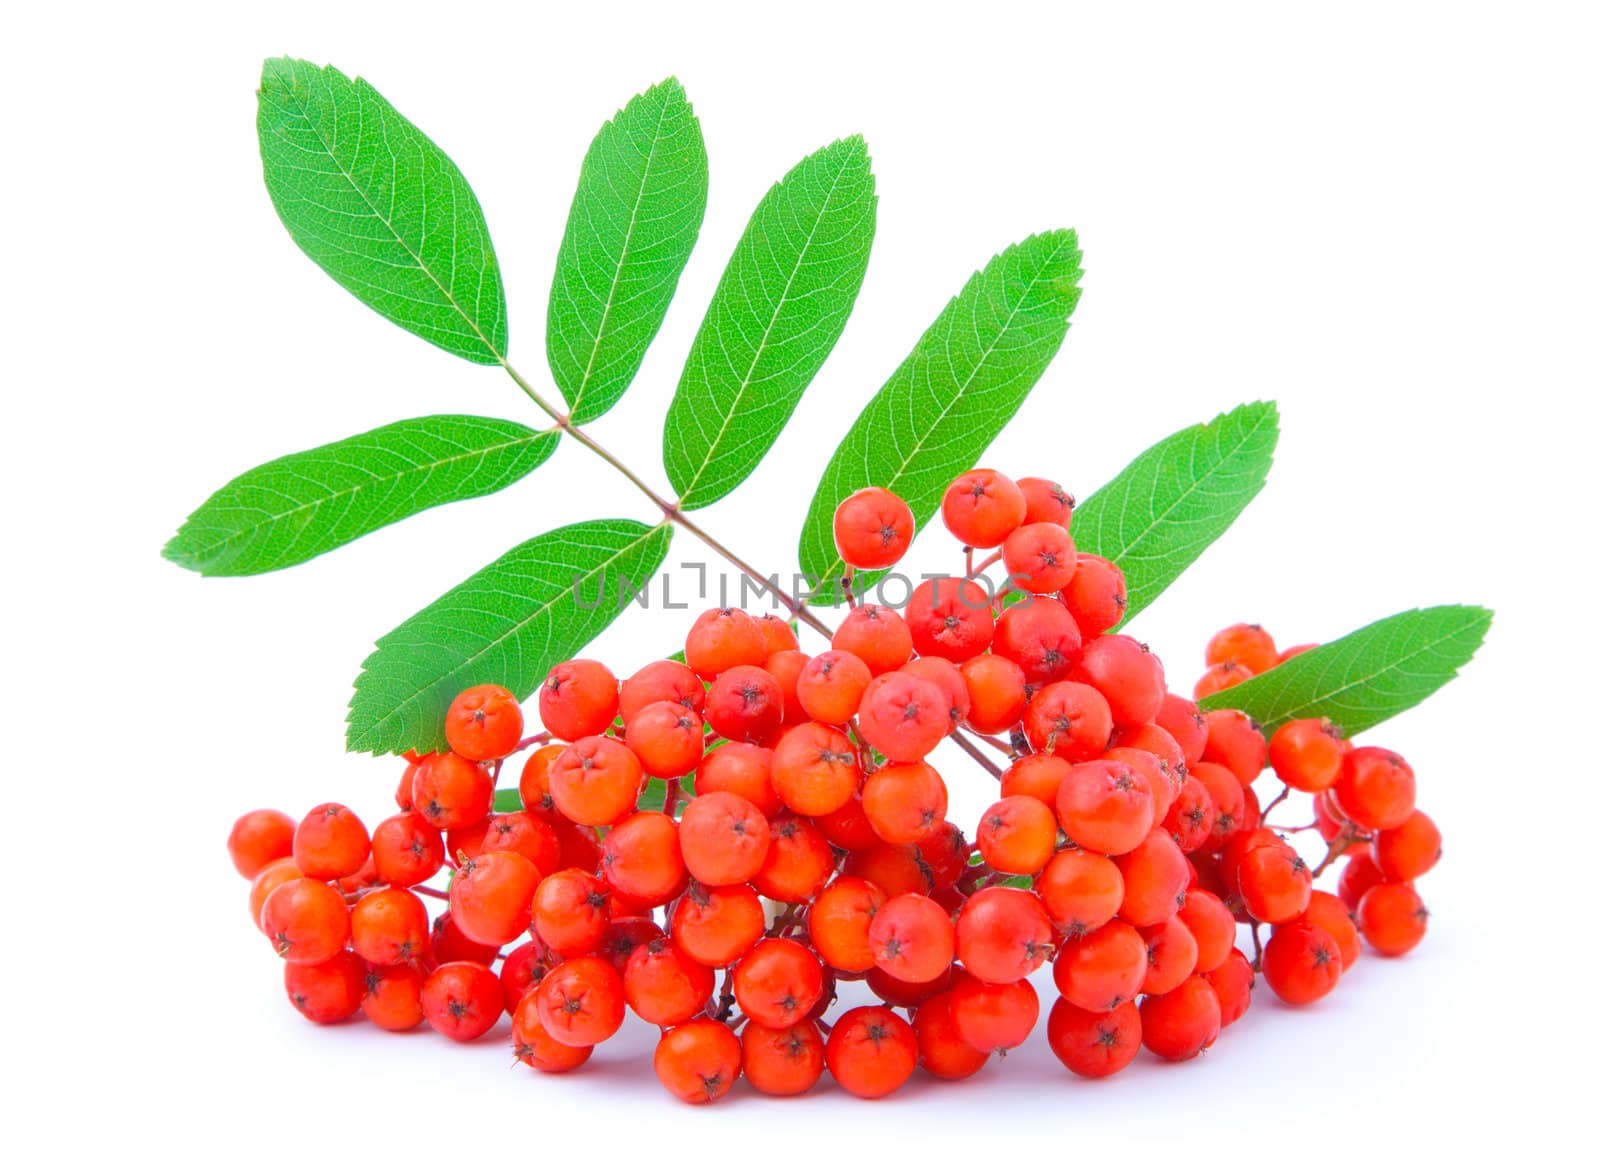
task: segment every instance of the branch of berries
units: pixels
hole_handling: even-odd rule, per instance
[[[409,756],[392,814],[371,831],[343,805],[319,805],[298,823],[273,810],[243,815],[228,840],[236,868],[251,881],[250,913],[283,961],[291,1004],[316,1023],[363,1014],[385,1030],[428,1025],[455,1040],[479,1038],[508,1013],[515,1057],[541,1072],[572,1070],[619,1030],[627,1010],[662,1030],[653,1065],[662,1085],[689,1103],[721,1099],[741,1077],[764,1094],[800,1094],[828,1073],[848,1092],[871,1099],[896,1090],[919,1064],[937,1078],[963,1079],[1031,1035],[1042,1010],[1031,976],[1048,962],[1059,994],[1045,1024],[1049,1045],[1067,1069],[1089,1078],[1118,1072],[1144,1047],[1167,1061],[1195,1057],[1248,1009],[1256,972],[1290,1005],[1325,997],[1367,944],[1381,954],[1404,954],[1421,940],[1427,916],[1412,883],[1439,859],[1439,832],[1415,806],[1415,776],[1396,753],[1352,745],[1326,720],[1290,720],[1268,739],[1245,712],[1201,709],[1167,688],[1160,659],[1117,627],[1127,602],[1116,565],[1076,550],[1069,529],[1074,500],[1052,482],[975,469],[956,478],[943,497],[943,522],[966,550],[965,573],[922,582],[904,608],[855,605],[822,653],[808,656],[785,620],[716,608],[694,620],[683,659],[652,662],[622,680],[593,659],[557,664],[537,695],[543,732],[527,738],[517,698],[496,684],[464,690],[444,720],[449,752]],[[971,848],[947,816],[947,784],[926,758],[961,730],[1015,747]],[[894,493],[870,487],[844,501],[834,519],[838,553],[856,571],[892,566],[912,540],[912,513]],[[1199,697],[1288,658],[1258,626],[1234,625],[1212,639]],[[1313,821],[1300,827],[1266,821],[1292,792],[1313,795]],[[498,811],[496,780],[508,758],[525,750],[513,810]],[[839,983],[863,980],[875,1003],[833,1014]],[[1284,836],[1315,829],[1328,849],[1313,869]],[[1285,789],[1263,808],[1253,786],[1269,765]],[[1345,856],[1336,892],[1314,890],[1314,880]],[[999,592],[981,574],[997,560],[1008,574]],[[1236,942],[1271,932],[1252,960]],[[448,903],[430,928],[424,897]],[[427,884],[448,866],[446,890]],[[649,778],[666,784],[645,803]]]

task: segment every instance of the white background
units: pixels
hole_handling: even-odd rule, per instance
[[[1419,1154],[1510,1151],[1528,1160],[1576,1143],[1593,1089],[1594,527],[1597,236],[1595,23],[1583,5],[868,6],[788,6],[570,5],[549,14],[465,5],[51,6],[9,16],[4,203],[5,782],[13,872],[4,966],[7,1150],[31,1168],[146,1155],[176,1167],[561,1167],[647,1158],[723,1167],[1055,1159],[1202,1167],[1249,1153],[1294,1167],[1397,1167]],[[1197,1063],[1145,1062],[1100,1085],[1073,1079],[1035,1038],[966,1085],[918,1079],[890,1101],[863,1105],[830,1088],[796,1104],[742,1094],[707,1112],[682,1109],[655,1086],[637,1022],[581,1074],[546,1080],[511,1065],[502,1030],[478,1046],[303,1024],[282,999],[278,964],[248,922],[222,840],[240,810],[341,799],[374,820],[384,815],[395,767],[341,753],[348,686],[373,638],[526,535],[593,515],[648,517],[643,500],[574,444],[502,496],[433,511],[289,573],[205,582],[157,558],[174,525],[230,475],[279,454],[429,411],[528,415],[506,377],[430,349],[359,305],[298,254],[262,190],[253,124],[259,58],[282,52],[362,73],[455,157],[482,199],[506,278],[514,359],[543,386],[543,301],[579,161],[594,129],[636,90],[676,72],[701,114],[713,173],[708,218],[671,313],[624,405],[593,429],[660,485],[659,426],[682,356],[731,246],[764,188],[810,149],[857,129],[870,141],[881,199],[874,256],[851,325],[765,466],[702,520],[760,566],[786,569],[814,481],[843,428],[973,268],[1029,231],[1074,225],[1085,249],[1085,292],[1065,347],[989,461],[1089,492],[1155,438],[1252,398],[1276,398],[1285,428],[1268,490],[1136,628],[1186,688],[1216,626],[1257,619],[1287,643],[1324,639],[1409,605],[1475,601],[1498,609],[1490,642],[1458,683],[1378,735],[1413,761],[1447,856],[1421,886],[1436,916],[1425,946],[1402,962],[1365,959],[1325,1004],[1291,1013],[1259,989],[1257,1008]],[[678,616],[630,613],[597,648],[624,670],[678,644]],[[987,802],[988,780],[950,764],[957,812],[969,819]],[[917,570],[952,556],[937,532],[916,548]]]

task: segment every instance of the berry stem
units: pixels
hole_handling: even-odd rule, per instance
[[[775,597],[797,618],[826,638],[832,638],[833,630],[802,602],[778,586],[776,576],[766,580],[754,568],[692,520],[677,503],[670,502],[650,488],[635,472],[540,395],[502,355],[499,364],[530,400],[554,421],[556,429],[569,435],[625,477],[660,510],[665,520],[681,526],[755,582],[765,582],[772,590]],[[997,779],[1003,771],[958,729],[952,733],[951,740]],[[849,588],[847,580],[843,586],[849,599]]]
[[[411,887],[411,891],[421,895],[431,897],[437,899],[448,901],[449,897],[447,892],[431,887],[418,884]]]
[[[1290,790],[1289,786],[1284,786],[1280,792],[1261,812],[1260,817],[1264,820],[1266,816],[1289,796]]]

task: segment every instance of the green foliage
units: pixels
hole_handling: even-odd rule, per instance
[[[257,122],[265,182],[280,218],[300,248],[342,286],[383,316],[453,354],[481,363],[497,363],[507,350],[507,325],[500,273],[479,203],[454,162],[363,79],[351,80],[337,70],[281,57],[263,64]]]
[[[509,813],[524,810],[520,790],[516,787],[498,789],[494,792],[491,809],[493,813]]]
[[[498,491],[536,469],[556,449],[558,433],[535,431],[517,422],[471,416],[443,415],[407,420],[260,465],[229,482],[192,513],[163,550],[163,557],[204,575],[253,575],[295,565],[425,509]]]
[[[692,347],[665,423],[664,440],[666,472],[684,508],[699,508],[722,498],[746,478],[770,448],[842,332],[862,283],[875,229],[876,195],[866,144],[858,135],[836,142],[801,161],[760,202],[726,268]]]
[[[906,359],[861,413],[833,455],[814,497],[800,537],[800,569],[818,584],[817,603],[836,601],[834,585],[845,569],[834,548],[831,520],[839,503],[860,488],[878,484],[905,498],[920,529],[935,515],[947,483],[975,462],[1017,410],[1061,345],[1078,299],[1081,255],[1073,231],[1060,230],[1033,236],[997,255],[949,302]],[[859,582],[865,586],[880,575],[862,575]]]
[[[660,328],[704,219],[708,182],[707,159],[699,123],[678,80],[670,78],[632,99],[595,137],[584,160],[557,261],[548,310],[546,340],[549,366],[576,423],[588,423],[613,407],[635,377],[646,350]]]
[[[1145,451],[1074,511],[1070,530],[1079,549],[1117,562],[1126,577],[1128,602],[1124,624],[1156,598],[1213,542],[1221,536],[1262,488],[1270,468],[1278,433],[1278,414],[1274,402],[1245,404],[1210,421],[1175,433]]]
[[[382,753],[443,749],[443,716],[451,700],[467,685],[499,683],[521,699],[533,694],[551,666],[576,654],[619,615],[633,590],[646,583],[661,565],[671,538],[671,526],[649,527],[626,519],[579,523],[551,531],[518,545],[379,639],[357,679],[348,717],[347,746],[351,751]]]
[[[1281,725],[1297,718],[1327,718],[1352,737],[1420,703],[1452,679],[1480,647],[1492,622],[1492,611],[1476,606],[1446,605],[1403,612],[1378,621],[1341,638],[1298,655],[1270,671],[1199,701],[1203,709],[1241,709],[1250,714],[1269,735]]]

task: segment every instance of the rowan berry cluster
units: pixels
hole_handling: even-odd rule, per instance
[[[1268,738],[1239,710],[1206,711],[1167,688],[1161,660],[1118,627],[1126,605],[1123,575],[1111,561],[1074,550],[1071,497],[1052,482],[974,469],[948,486],[944,524],[966,550],[966,573],[922,582],[903,608],[854,604],[823,652],[807,655],[787,621],[728,608],[706,611],[687,632],[683,659],[652,662],[620,681],[604,664],[583,658],[555,665],[536,696],[543,731],[526,737],[518,699],[496,684],[463,691],[445,716],[446,752],[409,756],[391,814],[370,830],[342,804],[319,805],[298,822],[268,810],[241,817],[228,841],[237,870],[251,880],[250,913],[282,961],[290,1002],[316,1023],[362,1015],[388,1030],[428,1025],[455,1040],[477,1039],[508,1014],[515,1057],[544,1073],[576,1069],[633,1014],[662,1030],[653,1065],[662,1085],[690,1103],[720,1099],[741,1078],[768,1095],[801,1094],[827,1074],[851,1094],[874,1098],[896,1090],[919,1066],[940,1079],[963,1079],[1030,1036],[1042,1012],[1032,975],[1049,964],[1058,996],[1045,1022],[1049,1046],[1069,1070],[1090,1078],[1120,1071],[1142,1047],[1169,1061],[1193,1058],[1248,1009],[1256,972],[1288,1003],[1323,997],[1362,948],[1401,954],[1420,940],[1426,917],[1411,882],[1438,859],[1438,831],[1415,807],[1412,771],[1389,750],[1352,747],[1323,720],[1290,721]],[[834,526],[839,553],[856,572],[892,566],[913,538],[913,514],[894,493],[867,488],[841,505]],[[947,782],[927,757],[949,739],[986,762],[999,787],[971,842],[947,816]],[[1271,823],[1253,788],[1270,764],[1286,789],[1311,793],[1328,860],[1308,866]],[[1264,631],[1240,625],[1216,635],[1198,695],[1281,659]],[[1338,855],[1350,857],[1336,893],[1313,891],[1314,877]],[[842,985],[863,982],[869,1003],[834,1014]],[[1266,925],[1271,937],[1249,957],[1236,943]],[[982,571],[1002,561],[1006,588],[991,592]],[[516,789],[496,783],[522,752]],[[431,921],[424,897],[448,906]]]

